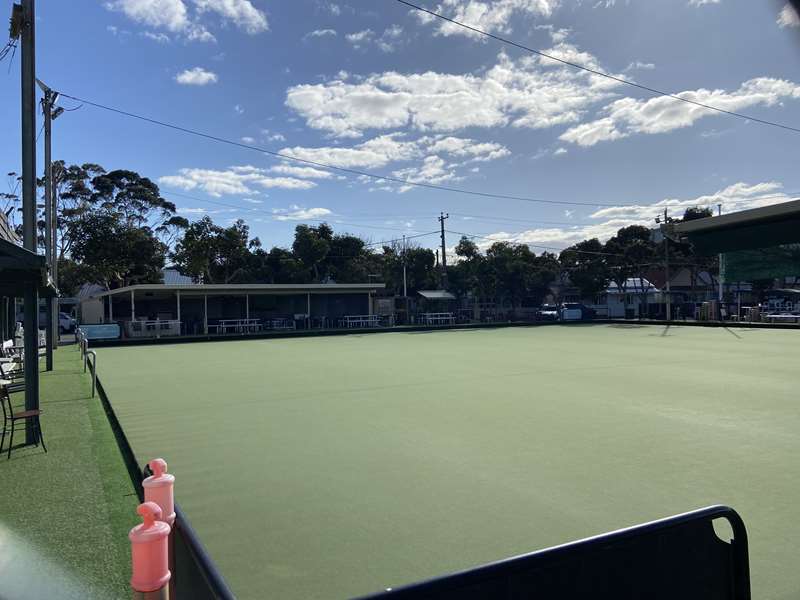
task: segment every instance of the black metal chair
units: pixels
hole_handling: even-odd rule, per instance
[[[45,454],[47,451],[43,437],[40,421],[41,410],[27,410],[15,413],[11,399],[11,393],[6,385],[0,387],[0,405],[2,405],[3,419],[3,426],[2,435],[0,438],[0,454],[2,451],[6,435],[10,433],[8,452],[8,459],[10,459],[11,452],[13,445],[13,438],[16,425],[18,421],[25,423],[29,420],[32,421],[36,440],[35,445],[38,446],[40,441]]]

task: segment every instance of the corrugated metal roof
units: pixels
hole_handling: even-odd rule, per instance
[[[456,296],[444,290],[421,290],[417,292],[422,296],[427,299],[439,299],[454,300]]]
[[[190,285],[195,284],[194,280],[190,277],[182,274],[175,268],[166,268],[162,269],[163,279],[163,283],[166,285]]]

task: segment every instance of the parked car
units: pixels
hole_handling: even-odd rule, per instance
[[[559,312],[560,319],[564,321],[583,321],[593,319],[595,315],[595,311],[581,303],[563,303]]]
[[[69,315],[63,312],[59,312],[59,331],[62,333],[71,333],[75,331],[76,327],[76,320]]]
[[[558,320],[559,314],[558,306],[553,304],[543,304],[535,313],[537,320],[552,321]]]

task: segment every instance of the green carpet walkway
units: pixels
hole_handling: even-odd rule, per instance
[[[55,370],[41,374],[42,427],[49,452],[45,454],[39,446],[12,450],[10,461],[4,452],[0,459],[0,597],[20,599],[35,598],[128,598],[130,568],[128,530],[139,521],[135,511],[138,501],[98,396],[91,399],[91,381],[84,373],[77,347],[62,347],[55,354]],[[14,394],[15,407],[23,403],[22,394]],[[14,442],[23,441],[24,431]]]

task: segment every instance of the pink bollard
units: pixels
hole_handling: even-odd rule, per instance
[[[170,526],[174,525],[176,516],[174,509],[174,487],[175,477],[167,472],[167,464],[165,460],[161,458],[156,458],[147,463],[154,474],[146,478],[142,483],[144,490],[144,498],[146,502],[154,502],[161,508],[162,516],[158,519],[167,522]]]
[[[165,591],[171,575],[168,565],[168,537],[171,529],[168,523],[159,520],[162,514],[159,506],[153,502],[143,502],[137,509],[137,513],[143,517],[143,523],[134,527],[129,534],[132,553],[132,572],[131,585],[135,592],[145,593]]]

